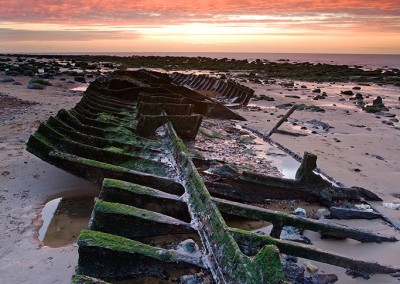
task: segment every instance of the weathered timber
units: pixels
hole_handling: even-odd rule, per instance
[[[105,105],[113,108],[120,109],[128,111],[134,111],[135,107],[131,102],[124,101],[120,100],[110,99],[110,97],[105,96],[88,92],[84,95],[92,101],[98,104]]]
[[[293,112],[297,109],[298,105],[294,104],[289,110],[276,124],[268,133],[269,134],[265,134],[265,139],[268,140],[271,135],[278,129],[280,125],[284,123]]]
[[[99,197],[101,199],[105,201],[125,204],[149,210],[173,217],[184,221],[185,222],[190,222],[191,220],[186,203],[182,199],[176,195],[167,193],[162,190],[156,190],[156,189],[118,180],[110,179],[104,179]]]
[[[398,240],[394,237],[358,229],[350,228],[346,226],[334,223],[304,218],[298,216],[277,211],[274,211],[259,207],[230,201],[213,197],[212,200],[217,206],[223,215],[226,214],[243,217],[253,220],[267,221],[273,223],[276,234],[272,237],[279,238],[281,230],[283,226],[292,226],[301,229],[325,233],[336,237],[353,239],[362,242],[394,242]],[[118,202],[142,208],[147,209],[180,219],[188,222],[188,212],[181,198],[175,195],[151,188],[117,180],[105,179],[103,182],[100,198],[106,201]]]
[[[219,79],[205,75],[196,75],[190,74],[188,75],[175,72],[170,75],[170,77],[175,84],[187,87],[193,90],[206,90],[215,93],[217,98],[220,102],[227,103],[235,102],[243,105],[247,105],[254,93],[254,90],[251,89],[234,81],[230,80],[223,79]]]
[[[166,215],[143,209],[118,203],[97,200],[94,206],[92,220],[89,229],[117,235],[132,239],[143,237],[156,236],[170,234],[195,233],[195,231],[189,224]]]
[[[305,133],[303,133],[295,132],[283,130],[278,129],[273,133],[278,133],[284,135],[292,136],[297,137],[304,137],[309,135]]]
[[[214,181],[211,179],[206,183],[211,193],[217,196],[237,201],[257,202],[266,199],[286,199],[288,195],[293,199],[299,199],[311,202],[318,202],[324,205],[331,206],[336,199],[358,200],[381,200],[377,195],[363,188],[356,187],[346,188],[333,186],[332,184],[313,172],[316,166],[316,156],[306,152],[305,157],[296,174],[297,179],[290,179],[274,177],[252,172],[244,171],[238,177],[219,177]]]
[[[137,103],[139,103],[138,104],[142,102],[147,103],[152,103],[177,104],[183,104],[184,102],[184,98],[179,98],[168,96],[159,96],[149,95],[142,93],[139,96]]]
[[[394,237],[383,236],[379,234],[349,228],[335,224],[329,224],[279,212],[275,212],[265,209],[253,206],[240,204],[219,199],[212,198],[213,202],[217,204],[218,208],[223,212],[252,219],[269,221],[280,226],[287,225],[314,231],[322,231],[332,233],[338,236],[352,238],[364,242],[397,241]],[[239,243],[243,252],[250,255],[255,255],[263,243],[267,243],[276,244],[279,248],[282,247],[281,251],[287,254],[314,260],[342,267],[352,267],[360,271],[370,272],[368,270],[371,266],[374,273],[392,273],[396,268],[362,261],[338,255],[334,253],[318,249],[297,243],[279,240],[278,239],[230,228],[235,238]],[[148,194],[159,201],[152,201],[159,204],[165,204],[170,202],[170,200],[178,200],[178,198],[153,189],[140,187],[140,189],[132,191],[126,195],[128,200],[134,200],[138,194]],[[113,185],[113,189],[135,187],[135,185],[127,183],[111,180],[105,180],[103,187],[107,184]],[[367,264],[366,268],[362,267]]]
[[[282,194],[290,194],[290,191],[297,191],[300,195],[309,196],[314,200],[318,201],[323,204],[330,205],[335,199],[360,200],[364,199],[367,200],[381,200],[377,195],[365,189],[357,187],[353,187],[347,188],[331,186],[322,186],[320,185],[312,186],[308,184],[304,184],[296,180],[272,177],[260,174],[248,172],[244,171],[241,177],[239,178],[240,182],[247,182],[261,185],[269,190],[272,189],[278,190],[282,192]]]
[[[274,211],[258,207],[225,200],[216,198],[211,199],[216,203],[220,211],[234,215],[256,220],[268,221],[279,227],[283,225],[319,232],[323,232],[336,237],[353,239],[362,242],[374,242],[378,243],[383,242],[392,242],[399,241],[393,236],[387,236],[376,233],[358,229],[352,228],[342,225],[304,218],[288,214],[282,212]]]
[[[160,144],[153,140],[141,139],[134,135],[128,135],[130,136],[125,138],[123,134],[118,136],[113,133],[108,133],[104,131],[100,132],[89,133],[85,132],[84,133],[73,127],[67,122],[62,120],[57,117],[50,117],[46,122],[41,124],[39,128],[43,125],[47,128],[51,128],[76,141],[88,141],[89,146],[93,144],[91,143],[99,144],[101,148],[109,147],[113,146],[118,147],[132,149],[145,149],[154,152],[161,152],[159,149]]]
[[[163,125],[168,121],[169,121],[173,124],[176,131],[181,138],[186,139],[195,139],[197,133],[202,121],[202,115],[140,115],[137,126],[137,133],[143,136],[148,136],[155,135],[156,130]]]
[[[168,192],[177,194],[179,195],[183,193],[183,187],[172,179],[160,177],[151,174],[147,174],[122,167],[100,162],[95,160],[83,158],[78,156],[55,150],[44,140],[39,139],[35,136],[31,136],[27,144],[27,150],[33,153],[40,158],[53,165],[78,176],[86,179],[95,183],[100,184],[104,178],[110,178],[119,179],[157,188],[161,187]]]
[[[375,219],[382,218],[382,215],[378,213],[371,211],[361,210],[350,208],[346,208],[334,206],[333,206],[329,208],[330,213],[327,217],[327,218],[334,219]]]
[[[265,245],[270,244],[277,246],[282,253],[317,261],[357,271],[369,273],[389,274],[400,271],[400,267],[388,266],[382,265],[378,263],[371,262],[345,257],[307,245],[298,243],[276,239],[271,237],[237,229],[230,228],[230,231],[241,248],[246,254],[253,255],[258,252],[259,249]]]
[[[150,103],[140,102],[138,106],[138,116],[141,115],[160,115],[164,110],[167,115],[191,115],[193,112],[194,105],[190,104],[178,104],[156,103]]]
[[[199,257],[183,254],[176,251],[153,247],[133,240],[118,236],[91,230],[85,230],[81,232],[78,240],[79,252],[79,257],[77,273],[93,277],[106,278],[134,278],[140,276],[157,276],[162,275],[167,268],[184,269],[190,268],[197,270],[203,268],[204,265]]]
[[[328,181],[323,179],[322,176],[318,175],[319,174],[314,173],[314,171],[317,167],[317,155],[308,152],[304,152],[303,158],[301,163],[295,175],[295,180],[301,184],[303,184],[311,187],[324,186],[331,186],[331,183]]]
[[[47,146],[55,150],[61,150],[66,153],[73,154],[83,158],[94,160],[139,171],[146,173],[156,174],[163,177],[171,176],[172,169],[166,164],[156,161],[140,157],[127,153],[123,153],[110,149],[98,148],[80,143],[69,139],[51,128],[47,128],[43,126],[38,128],[38,130],[32,137],[33,137],[47,144]]]
[[[215,204],[211,201],[211,197],[190,158],[188,151],[182,142],[176,135],[171,123],[167,123],[167,131],[175,141],[173,148],[173,152],[187,196],[187,201],[192,220],[197,224],[197,228],[202,240],[204,247],[208,250],[210,259],[209,263],[209,267],[213,274],[214,278],[217,282],[228,283],[265,283],[278,282],[283,279],[283,274],[281,264],[279,258],[279,251],[273,246],[266,246],[260,250],[254,258],[249,258],[242,254],[237,244],[229,233],[227,233],[228,228],[225,222]]]
[[[231,110],[220,103],[214,101],[207,97],[187,88],[180,86],[169,85],[164,87],[174,93],[180,94],[185,98],[184,103],[194,104],[194,113],[202,114],[207,117],[213,118],[226,119],[233,119],[242,121],[246,121],[246,119]]]

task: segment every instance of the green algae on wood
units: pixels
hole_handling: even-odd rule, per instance
[[[346,257],[330,252],[319,249],[312,246],[299,243],[295,243],[288,241],[276,239],[269,236],[254,233],[234,228],[229,228],[229,230],[234,237],[243,252],[249,255],[253,255],[255,254],[266,245],[274,245],[279,248],[280,252],[289,255],[291,255],[317,261],[345,268],[368,273],[378,273],[387,274],[396,272],[400,272],[400,267],[388,266],[382,265],[378,263],[370,262]]]
[[[140,237],[155,236],[169,234],[194,233],[194,231],[189,224],[169,216],[151,211],[123,204],[98,200],[95,204],[93,211],[93,217],[91,222],[90,229],[118,235],[133,239]]]
[[[288,214],[282,212],[274,211],[254,206],[225,200],[216,198],[212,198],[213,202],[215,202],[221,211],[230,214],[256,220],[262,220],[272,222],[274,226],[279,225],[293,226],[297,228],[320,232],[328,233],[330,235],[357,240],[361,242],[374,242],[378,243],[383,242],[394,242],[398,240],[395,237],[391,236],[382,235],[378,233],[371,232],[359,229],[352,228],[342,225],[304,218]]]
[[[167,193],[156,189],[122,181],[109,179],[104,179],[99,198],[105,201],[111,202],[115,202],[129,205],[144,209],[150,210],[182,220],[185,222],[191,222],[186,203],[183,201],[176,195]]]
[[[277,283],[283,279],[282,265],[275,262],[276,257],[279,259],[279,253],[278,249],[269,250],[265,249],[258,258],[250,258],[242,254],[232,235],[228,232],[228,228],[225,222],[215,204],[211,201],[211,197],[205,186],[203,181],[192,162],[183,144],[177,136],[171,123],[167,122],[167,127],[168,133],[173,137],[174,145],[174,155],[177,162],[181,180],[183,181],[187,196],[189,210],[192,216],[193,221],[197,222],[198,231],[202,238],[204,246],[209,250],[211,259],[209,267],[213,272],[213,275],[216,281],[238,283]],[[268,259],[274,262],[264,264],[266,267],[272,265],[275,272],[266,271],[265,266],[254,265],[254,262],[258,264],[258,259],[266,259],[266,252],[277,254],[275,258],[269,255]]]
[[[187,254],[183,254],[176,251],[153,247],[137,241],[114,235],[96,231],[88,230],[83,230],[78,238],[79,256],[77,273],[93,277],[108,278],[133,278],[140,276],[152,275],[157,276],[162,271],[169,268],[186,269],[192,269],[196,270],[205,267],[201,259]]]

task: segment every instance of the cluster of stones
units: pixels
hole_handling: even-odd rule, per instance
[[[84,61],[74,60],[66,60],[58,59],[60,60],[41,58],[32,58],[19,56],[15,58],[5,57],[7,58],[0,58],[0,71],[3,71],[6,77],[0,81],[5,80],[5,79],[15,84],[19,84],[19,82],[15,82],[12,77],[19,76],[35,77],[28,84],[28,89],[43,89],[46,85],[52,85],[43,79],[54,79],[55,76],[71,76],[72,81],[67,82],[72,83],[76,82],[85,83],[88,78],[93,78],[101,75],[105,70],[110,71],[114,69],[116,65],[104,62],[100,63],[89,63]],[[62,78],[59,80],[67,80],[66,78]]]
[[[184,74],[175,72],[170,75],[172,79],[173,83],[190,88],[197,91],[210,91],[215,93],[214,97],[218,100],[225,103],[236,103],[244,105],[247,105],[250,100],[254,94],[254,90],[231,80],[223,80],[212,77],[205,75]]]
[[[196,135],[203,115],[224,118],[238,118],[235,114],[221,105],[187,88],[171,84],[169,77],[159,73],[143,71],[119,72],[108,78],[99,79],[90,85],[80,102],[71,110],[60,110],[57,115],[42,123],[27,143],[27,150],[44,160],[71,173],[102,185],[102,189],[93,209],[93,216],[88,230],[81,231],[78,242],[79,250],[78,275],[73,277],[73,283],[103,283],[93,278],[116,279],[149,276],[164,278],[169,269],[180,271],[182,275],[179,280],[183,283],[192,283],[197,279],[222,283],[276,283],[285,279],[280,259],[280,252],[370,273],[396,273],[397,268],[351,259],[301,244],[279,239],[285,225],[316,231],[322,231],[332,236],[366,242],[397,241],[394,237],[386,236],[290,215],[232,201],[246,201],[250,198],[264,199],[273,196],[299,197],[303,196],[321,202],[331,202],[334,198],[357,199],[373,199],[377,197],[362,189],[334,188],[312,172],[316,165],[316,156],[307,153],[295,180],[278,179],[255,173],[243,173],[238,176],[221,176],[216,180],[205,184],[194,166],[189,152],[181,139],[193,139]],[[228,227],[223,217],[227,216],[238,216],[242,218],[268,221],[273,224],[271,237]],[[149,238],[166,235],[181,236],[182,243],[164,247],[154,246]],[[227,199],[219,199],[211,196],[216,195]]]

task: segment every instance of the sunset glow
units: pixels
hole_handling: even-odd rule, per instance
[[[184,52],[294,52],[327,53],[363,53],[400,54],[400,4],[399,0],[365,1],[356,0],[322,1],[315,0],[305,1],[286,0],[273,3],[258,0],[236,1],[220,0],[208,1],[185,1],[181,0],[169,1],[158,0],[148,1],[139,0],[135,1],[120,0],[108,1],[84,0],[72,1],[52,1],[48,0],[26,1],[18,0],[10,1],[0,0],[0,52]]]

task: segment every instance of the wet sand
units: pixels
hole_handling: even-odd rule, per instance
[[[74,87],[79,87],[79,83],[67,83],[58,77],[44,90],[27,90],[28,77],[19,76],[13,78],[22,84],[18,86],[11,83],[0,83],[0,92],[10,97],[40,103],[28,106],[18,103],[11,103],[6,107],[0,106],[1,123],[0,128],[0,157],[1,161],[0,182],[0,214],[3,227],[0,233],[0,283],[69,283],[78,259],[77,247],[72,245],[58,248],[45,247],[38,239],[38,231],[42,223],[40,212],[47,200],[59,197],[65,192],[79,192],[86,194],[98,191],[98,187],[53,167],[25,151],[25,143],[41,122],[45,120],[51,115],[55,115],[60,108],[71,108],[81,99],[79,94],[68,90]],[[256,95],[265,94],[275,98],[275,102],[255,101],[251,103],[264,108],[248,108],[236,111],[249,120],[239,124],[264,132],[269,131],[287,110],[278,109],[274,106],[285,103],[300,103],[323,106],[326,112],[320,113],[305,111],[296,111],[280,129],[308,134],[308,136],[296,137],[274,133],[272,139],[302,156],[304,151],[309,151],[318,155],[318,166],[326,173],[347,186],[360,186],[376,192],[385,202],[400,202],[397,182],[400,180],[400,136],[399,123],[390,126],[381,122],[389,119],[365,113],[355,107],[348,97],[340,94],[340,90],[349,90],[356,84],[325,84],[317,85],[307,82],[295,82],[295,86],[306,85],[307,89],[296,91],[289,91],[277,84],[269,85],[245,83],[256,90]],[[348,241],[330,241],[320,240],[317,234],[305,232],[317,247],[329,249],[347,255],[393,265],[400,266],[398,255],[400,248],[399,244],[361,244]],[[399,87],[361,86],[360,93],[370,94],[369,103],[378,95],[384,96],[384,103],[391,108],[389,112],[400,116],[398,97]],[[390,276],[375,275],[367,282],[361,278],[353,279],[349,276],[344,275],[344,269],[338,269],[327,265],[311,262],[327,273],[337,273],[340,277],[338,283],[396,283],[397,279]],[[396,235],[400,239],[400,234],[379,221],[367,222],[353,221],[351,225]],[[400,224],[400,211],[383,208],[381,201],[373,204]],[[332,128],[327,131],[320,129],[314,129],[306,122],[313,119],[328,123]],[[318,86],[329,95],[325,100],[312,100],[312,90]],[[306,130],[294,130],[291,123],[295,118],[299,127],[306,126]],[[284,95],[298,95],[300,99],[289,98]],[[345,97],[345,101],[338,100]]]

